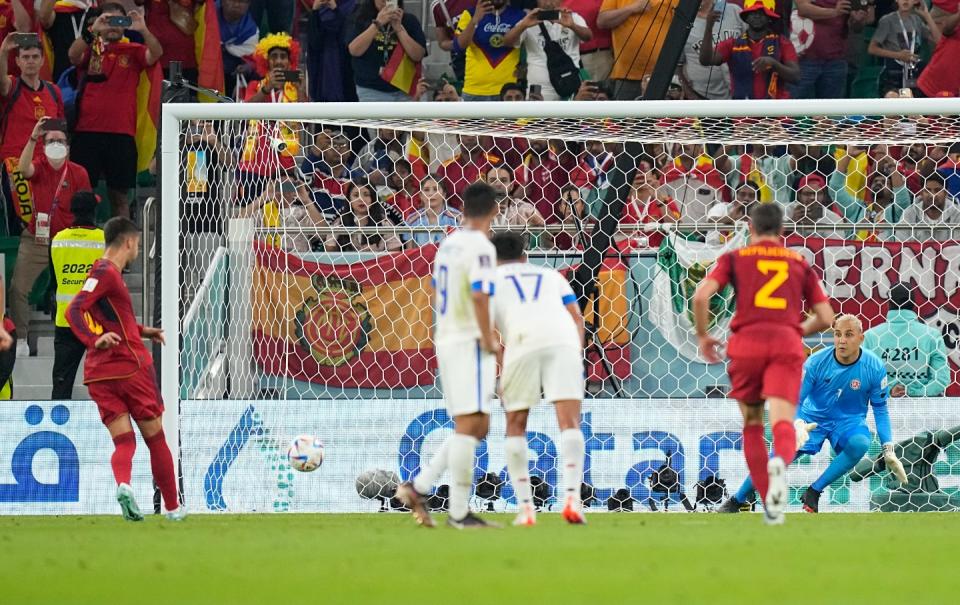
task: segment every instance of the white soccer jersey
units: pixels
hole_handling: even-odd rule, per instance
[[[440,244],[436,254],[433,271],[434,297],[434,307],[436,319],[435,342],[438,344],[467,341],[481,338],[475,314],[471,295],[475,289],[493,295],[496,261],[496,250],[485,234],[475,230],[461,229],[447,236]]]
[[[494,287],[496,294],[493,304],[495,324],[502,335],[506,350],[515,349],[529,350],[547,347],[564,346],[581,347],[580,337],[575,322],[564,306],[577,300],[567,280],[554,269],[527,263],[507,263],[497,267]]]

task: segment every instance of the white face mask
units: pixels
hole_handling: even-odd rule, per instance
[[[68,153],[67,146],[61,142],[52,142],[46,144],[44,148],[45,154],[48,159],[54,161],[60,161],[66,159]]]

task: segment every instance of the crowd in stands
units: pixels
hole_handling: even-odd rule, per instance
[[[28,328],[27,294],[49,255],[50,239],[73,223],[70,205],[73,194],[102,186],[112,215],[130,215],[130,194],[139,174],[151,167],[152,147],[142,145],[143,118],[157,107],[160,77],[172,78],[171,64],[180,63],[184,79],[248,103],[368,101],[514,102],[642,98],[664,42],[677,0],[441,0],[431,5],[432,22],[423,23],[398,0],[0,0],[0,139],[6,231],[21,238],[8,300],[21,339]],[[294,251],[391,251],[435,241],[459,222],[462,190],[481,179],[500,192],[498,224],[527,228],[533,247],[564,250],[582,247],[584,230],[594,224],[621,144],[344,127],[305,123],[258,121],[230,134],[214,122],[196,121],[184,132],[182,194],[184,231],[222,233],[225,216],[250,216],[265,227],[296,227],[270,240]],[[654,247],[663,238],[658,230],[640,227],[675,222],[737,224],[753,203],[780,203],[799,230],[829,237],[957,239],[960,226],[960,145],[797,146],[645,145],[615,240],[621,247]],[[671,99],[830,98],[853,96],[960,96],[960,6],[952,0],[797,0],[795,8],[782,0],[703,0],[666,97]],[[450,55],[442,77],[423,75],[428,51]],[[930,224],[928,231],[896,229],[907,223]],[[143,97],[143,81],[154,82],[153,94]],[[345,227],[333,235],[309,227]],[[562,234],[547,227],[559,224],[572,227]],[[403,227],[437,227],[430,233]]]

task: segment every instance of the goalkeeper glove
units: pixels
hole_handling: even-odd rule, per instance
[[[890,442],[883,445],[883,457],[887,470],[892,473],[901,484],[907,484],[907,477],[903,466],[897,457],[894,451],[894,444]]]
[[[794,424],[796,436],[796,447],[798,452],[809,439],[809,431],[811,431],[817,427],[817,423],[808,423],[799,418],[795,420]]]

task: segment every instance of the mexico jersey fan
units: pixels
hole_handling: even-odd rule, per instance
[[[427,528],[433,525],[423,501],[445,469],[449,468],[451,476],[448,525],[458,529],[490,527],[494,525],[469,512],[468,502],[472,487],[476,448],[487,433],[491,399],[494,392],[497,346],[493,335],[490,306],[497,253],[487,237],[498,208],[495,189],[484,182],[470,184],[463,192],[463,228],[444,239],[437,250],[433,268],[434,308],[436,323],[434,338],[440,381],[447,409],[455,424],[455,433],[448,438],[431,461],[414,480],[398,487],[397,496],[410,509],[419,523]]]
[[[560,457],[563,486],[563,517],[571,524],[584,524],[580,494],[584,462],[584,438],[579,425],[580,409],[584,391],[583,355],[584,323],[576,298],[568,282],[554,269],[526,262],[524,237],[517,233],[501,233],[492,238],[499,264],[494,283],[494,322],[501,335],[505,347],[501,375],[501,400],[507,415],[505,455],[519,510],[514,525],[532,526],[536,522],[529,474],[526,426],[529,410],[543,398],[554,404],[560,431]]]
[[[800,254],[784,247],[782,240],[783,212],[778,204],[760,204],[750,212],[750,245],[720,256],[713,270],[699,286],[694,296],[695,323],[702,356],[712,364],[720,361],[717,349],[719,341],[708,333],[710,299],[727,285],[733,286],[736,297],[736,310],[730,325],[732,334],[727,345],[728,369],[731,385],[730,397],[738,401],[744,418],[743,449],[752,480],[764,501],[767,523],[782,524],[787,495],[785,468],[796,454],[796,435],[793,422],[799,394],[804,356],[802,337],[827,328],[833,323],[833,311],[816,275]],[[769,461],[764,440],[763,414],[765,402],[769,402],[775,454]],[[813,315],[801,323],[805,305],[813,311]]]
[[[80,292],[73,299],[66,310],[66,319],[77,338],[87,346],[84,380],[115,445],[111,463],[117,484],[117,498],[125,519],[133,521],[144,520],[130,486],[132,462],[137,443],[130,418],[135,421],[149,450],[153,477],[163,497],[167,518],[179,521],[186,515],[179,504],[174,466],[162,427],[163,402],[155,380],[152,359],[141,338],[148,338],[155,342],[164,343],[162,330],[139,325],[136,321],[130,295],[122,277],[122,270],[137,257],[140,237],[137,226],[128,219],[116,216],[104,225],[105,250],[102,258],[95,262]]]

